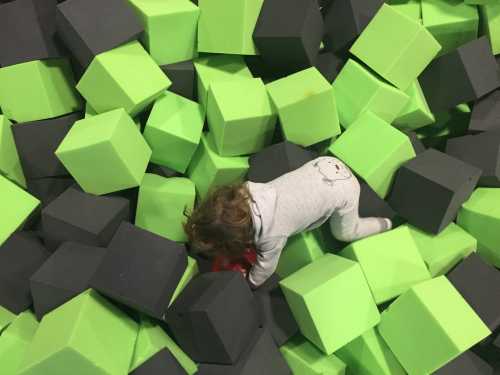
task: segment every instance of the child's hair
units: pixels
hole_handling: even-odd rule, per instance
[[[240,183],[218,187],[210,192],[204,201],[203,199],[191,213],[185,212],[187,219],[184,228],[193,251],[200,252],[209,256],[221,255],[232,258],[241,257],[246,249],[254,246],[254,232],[249,202],[250,194],[245,184]]]

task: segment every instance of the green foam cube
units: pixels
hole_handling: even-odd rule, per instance
[[[6,178],[0,175],[0,205],[1,209],[0,220],[0,245],[15,231],[19,228],[39,205],[40,201]]]
[[[478,37],[478,31],[479,17],[477,7],[468,5],[458,1],[452,0],[421,0],[422,4],[422,18],[423,24],[426,28],[442,46],[441,55],[445,54]]]
[[[256,55],[257,51],[252,36],[264,0],[198,0],[198,5],[200,9],[200,13],[198,27],[198,51],[202,52],[232,54],[243,55]]]
[[[287,243],[280,256],[276,272],[281,278],[285,278],[325,254],[320,243],[313,233],[312,231],[300,233],[288,239]]]
[[[142,318],[141,320],[134,353],[129,371],[129,373],[136,369],[158,352],[163,349],[168,349],[186,371],[190,375],[197,373],[197,366],[182,350],[165,332],[161,327],[155,324],[150,320],[146,318]]]
[[[379,323],[380,316],[360,266],[356,262],[331,254],[326,254],[279,282],[288,303],[302,334],[327,355],[331,354],[367,330]]]
[[[308,375],[344,375],[346,372],[346,366],[335,354],[326,355],[320,351],[308,341],[300,335],[296,335],[280,348],[282,354],[293,374]]]
[[[156,99],[171,83],[163,72],[151,57],[136,40],[98,55],[94,58],[77,85],[78,90],[95,111],[100,113],[120,108],[124,108],[131,116],[135,116]]]
[[[158,65],[170,64],[193,59],[197,54],[196,44],[199,13],[199,9],[194,3],[189,0],[174,0],[162,1],[140,0],[129,0],[141,20],[145,30],[141,39],[146,48]]]
[[[119,309],[93,290],[87,290],[45,316],[40,324],[26,353],[18,375],[66,374],[69,368],[72,375],[112,375],[127,374],[133,353],[138,331],[138,324]]]
[[[414,149],[408,136],[370,112],[365,112],[330,146],[329,151],[343,161],[369,184],[369,185],[380,197],[385,198],[389,190],[396,172],[402,164],[416,156]]]
[[[197,193],[200,198],[204,198],[211,189],[221,185],[232,183],[241,182],[245,177],[249,168],[249,158],[245,156],[231,157],[224,157],[217,154],[212,135],[206,132],[202,137],[201,141],[191,163],[187,173],[189,177],[195,184]]]
[[[130,188],[140,185],[151,154],[151,150],[144,139],[131,118],[122,108],[77,121],[70,130],[55,152],[57,156],[82,188],[89,193],[100,195]]]
[[[475,5],[486,5],[495,4],[499,1],[497,0],[464,0],[462,1],[466,4]]]
[[[458,263],[477,249],[477,240],[463,229],[454,223],[453,222],[437,235],[431,235],[412,226],[407,226],[411,233],[414,239],[418,249],[432,277],[443,275],[449,271]]]
[[[381,80],[376,77],[354,60],[349,59],[342,69],[332,85],[337,105],[341,125],[346,129],[354,122],[358,116],[366,111],[371,111],[382,119],[389,123],[393,121],[408,103],[409,97],[406,93]]]
[[[185,210],[191,211],[193,208],[196,194],[194,184],[190,179],[182,177],[167,178],[154,174],[146,173],[139,188],[139,193],[135,223],[137,226],[164,237],[173,241],[186,242],[187,238],[183,228],[183,224],[185,220],[184,214]]]
[[[196,260],[188,255],[188,260],[186,269],[183,274],[174,292],[170,301],[169,306],[171,305],[187,285],[199,272],[198,264]]]
[[[144,137],[148,143],[152,150],[151,161],[157,164],[165,166],[181,173],[185,172],[199,143],[202,133],[204,118],[201,108],[199,104],[183,97],[167,91],[156,101],[146,124],[144,132]]]
[[[12,124],[4,115],[0,115],[0,174],[4,175],[21,186],[26,187],[26,182],[13,136],[11,128]]]
[[[408,228],[404,227],[398,227],[396,229],[368,237],[352,243],[342,251],[340,255],[356,261],[360,264],[377,304],[388,301],[402,294],[412,286],[420,282],[432,278],[422,258],[415,242]]]
[[[291,142],[303,146],[308,146],[332,138],[340,133],[339,121],[335,99],[331,85],[316,68],[312,67],[290,75],[267,84],[267,88],[272,101],[277,110],[285,138]]]
[[[421,22],[421,0],[390,0],[386,2],[399,12],[416,21]]]
[[[0,68],[0,105],[5,116],[18,122],[25,122],[53,118],[77,111],[81,108],[82,104],[74,87],[75,83],[69,63],[63,59],[41,61],[37,60]]]
[[[375,328],[369,330],[343,347],[335,353],[347,366],[349,373],[359,375],[406,375],[406,373],[396,358]]]
[[[34,314],[28,310],[17,316],[2,334],[0,337],[0,368],[2,375],[17,375],[27,349],[28,348],[39,325]]]
[[[221,81],[212,83],[210,87],[207,108],[207,114],[208,124],[213,136],[218,153],[223,156],[236,156],[256,153],[271,143],[274,134],[277,117],[272,107],[264,84],[260,78],[243,80]]]
[[[415,80],[441,49],[440,45],[430,33],[418,22],[408,17],[389,5],[384,4],[352,46],[350,52],[356,56],[381,76],[402,90],[406,90]]]
[[[500,237],[498,234],[498,228],[500,228],[500,189],[496,188],[477,188],[468,201],[465,202],[459,212],[457,223],[460,226],[477,239],[478,245],[478,254],[487,261],[495,266],[500,268]]]
[[[418,284],[401,296],[384,311],[378,329],[391,350],[407,372],[411,374],[428,374],[432,373],[492,333],[462,297],[445,276],[438,277]]]
[[[393,123],[394,126],[400,129],[407,130],[415,130],[431,124],[435,122],[435,118],[428,105],[418,80],[416,80],[406,91],[409,97],[409,101],[396,118]]]
[[[5,308],[1,306],[0,307],[0,335],[4,329],[16,318],[16,315]]]
[[[480,7],[481,16],[484,21],[483,21],[485,32],[488,36],[491,44],[493,54],[496,55],[500,54],[500,2],[496,1],[486,5]]]

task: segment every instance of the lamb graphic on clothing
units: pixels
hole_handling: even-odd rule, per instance
[[[318,171],[322,175],[322,179],[327,185],[334,186],[335,181],[344,180],[350,179],[352,176],[352,172],[342,164],[335,161],[335,159],[330,157],[326,158],[321,158],[312,164]]]

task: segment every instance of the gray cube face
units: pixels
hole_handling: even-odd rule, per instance
[[[160,67],[170,80],[172,83],[168,90],[191,100],[196,100],[196,75],[193,61],[186,61],[172,64],[164,65]]]
[[[436,375],[493,375],[494,368],[478,356],[476,354],[469,350],[458,357],[434,373]]]
[[[155,354],[134,370],[129,375],[159,375],[163,374],[167,375],[187,375],[187,373],[168,349],[164,348]]]
[[[474,105],[471,116],[469,127],[468,129],[470,133],[478,133],[490,131],[500,133],[500,90],[496,90],[490,94],[483,97],[477,101]]]

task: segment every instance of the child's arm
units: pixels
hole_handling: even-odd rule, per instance
[[[253,287],[257,287],[264,283],[274,272],[277,267],[280,255],[287,241],[287,237],[278,237],[264,244],[261,244],[257,250],[257,260],[250,270],[248,277],[249,282]]]

